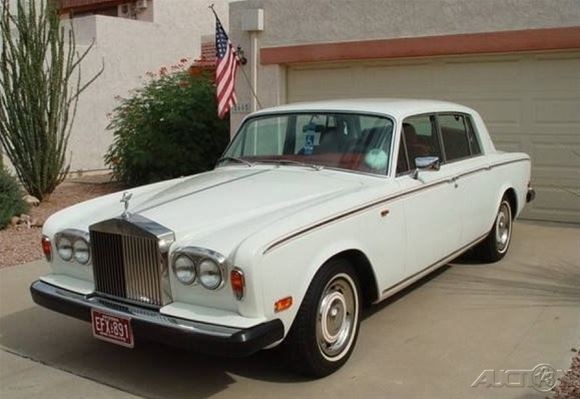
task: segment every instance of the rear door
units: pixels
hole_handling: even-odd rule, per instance
[[[460,239],[460,246],[466,246],[488,232],[490,228],[490,219],[496,211],[497,191],[494,186],[498,186],[491,181],[491,175],[488,168],[489,163],[482,153],[480,142],[469,115],[461,113],[441,113],[437,115],[443,146],[443,150],[448,171],[456,175],[455,187],[456,186],[457,204],[456,208],[462,217],[462,231]]]

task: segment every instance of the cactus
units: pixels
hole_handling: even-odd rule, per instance
[[[77,108],[79,95],[102,74],[103,67],[83,83],[81,77],[81,63],[93,47],[93,42],[81,52],[77,51],[73,27],[66,29],[61,24],[56,2],[39,0],[0,0],[0,142],[20,181],[28,193],[40,199],[46,199],[65,178],[70,166],[67,156],[67,146]],[[11,13],[9,9],[9,1],[14,4],[15,12]]]

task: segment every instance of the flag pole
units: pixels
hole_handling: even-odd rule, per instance
[[[254,97],[259,108],[260,109],[264,108],[263,107],[256,92],[255,91],[253,86],[242,64],[241,70],[242,74],[244,77],[247,83],[253,97]]]
[[[241,63],[240,69],[243,75],[252,95],[256,101],[259,108],[262,109],[263,107],[255,90],[244,68],[247,63],[243,50],[241,46],[237,46],[236,57],[237,55],[240,65]],[[211,3],[208,7],[213,13],[217,21],[221,22],[214,8],[216,4]]]

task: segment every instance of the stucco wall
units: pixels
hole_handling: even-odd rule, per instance
[[[242,45],[249,56],[250,35],[241,28],[242,13],[244,9],[263,8],[265,18],[264,31],[258,34],[259,47],[271,47],[315,43],[412,37],[453,34],[575,26],[580,25],[580,0],[365,0],[247,0],[230,4],[230,35],[233,42]],[[285,101],[285,67],[276,65],[258,65],[258,79],[257,92],[263,107],[276,105]],[[237,87],[239,103],[251,103],[251,95],[244,77],[238,76]],[[246,114],[234,113],[231,119],[232,132]],[[244,68],[250,73],[252,66],[249,62]]]
[[[71,170],[96,170],[105,168],[103,156],[112,141],[112,133],[105,129],[109,121],[107,114],[111,113],[116,105],[115,96],[127,96],[131,90],[142,85],[145,74],[149,71],[158,71],[160,67],[173,65],[186,56],[192,59],[199,57],[201,49],[201,35],[213,34],[215,28],[213,15],[207,7],[211,3],[215,3],[215,8],[226,25],[228,21],[228,0],[153,0],[153,22],[141,21],[103,16],[93,16],[75,19],[74,24],[80,49],[84,48],[94,37],[95,43],[93,50],[82,66],[83,75],[88,77],[104,63],[105,71],[99,78],[81,97],[76,119],[70,139]]]

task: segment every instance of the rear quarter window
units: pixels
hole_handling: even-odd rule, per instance
[[[440,114],[438,117],[446,160],[451,161],[469,157],[471,154],[470,145],[468,137],[468,127],[465,115],[459,114]]]

